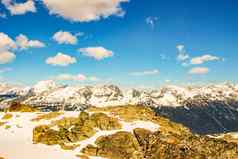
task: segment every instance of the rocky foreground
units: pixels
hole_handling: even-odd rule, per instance
[[[238,147],[237,143],[230,140],[226,140],[221,137],[197,135],[192,133],[189,129],[179,124],[172,122],[168,119],[156,115],[150,108],[141,106],[126,106],[108,107],[100,108],[92,107],[81,112],[53,112],[49,113],[33,112],[37,110],[27,109],[27,105],[22,107],[16,107],[10,111],[8,108],[7,113],[1,113],[0,140],[0,152],[5,159],[20,159],[18,158],[30,159],[34,158],[36,159],[55,158],[59,159],[78,158],[86,159],[90,158],[129,159],[133,158],[136,159],[189,159],[193,158],[200,159],[238,159]],[[25,110],[25,114],[17,111]]]

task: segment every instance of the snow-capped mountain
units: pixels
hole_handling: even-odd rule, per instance
[[[70,86],[57,84],[53,81],[42,81],[31,87],[13,86],[6,84],[0,84],[0,108],[6,108],[13,102],[18,102],[32,106],[44,111],[69,110],[82,110],[92,106],[100,107],[124,105],[141,105],[148,106],[154,109],[156,113],[171,119],[173,121],[181,123],[191,128],[194,132],[201,133],[222,133],[228,131],[238,131],[238,85],[225,83],[221,84],[205,86],[184,86],[168,85],[156,90],[138,90],[136,89],[122,90],[118,87],[114,85],[92,86]]]
[[[33,90],[36,95],[40,95],[45,93],[46,94],[50,93],[49,92],[57,90],[59,88],[64,87],[64,86],[56,84],[53,80],[49,80],[45,81],[41,81],[37,83],[37,84],[32,87]]]
[[[225,103],[230,102],[238,102],[238,85],[232,84],[223,84],[204,86],[193,86],[193,87],[169,85],[157,90],[138,90],[134,89],[126,90],[122,90],[118,87],[114,85],[93,86],[89,87],[75,86],[69,86],[57,84],[53,81],[42,81],[31,87],[22,87],[12,86],[5,84],[0,84],[0,95],[15,95],[19,97],[27,97],[23,100],[19,101],[30,105],[42,105],[47,104],[52,106],[53,104],[60,105],[72,105],[105,106],[110,106],[130,104],[136,104],[147,105],[155,108],[163,106],[174,107],[188,106],[197,105],[204,106],[211,102],[221,102]]]

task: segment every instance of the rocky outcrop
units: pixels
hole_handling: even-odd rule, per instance
[[[89,145],[81,151],[85,154],[91,156],[96,156],[109,158],[114,159],[128,159],[132,158],[139,159],[143,159],[143,155],[140,150],[140,147],[136,139],[133,134],[126,132],[119,132],[109,136],[103,136],[98,138],[95,143],[96,143],[97,146]]]
[[[55,121],[48,125],[42,125],[35,128],[33,132],[33,139],[34,143],[40,143],[48,145],[59,145],[64,149],[75,149],[80,145],[80,141],[90,139],[95,135],[97,131],[110,131],[111,135],[102,135],[97,137],[95,142],[90,143],[81,149],[78,156],[82,156],[84,158],[88,158],[91,156],[103,157],[113,159],[159,159],[169,159],[173,158],[178,159],[189,159],[193,158],[200,159],[234,159],[238,158],[238,146],[236,143],[228,142],[222,139],[218,139],[211,137],[200,135],[192,134],[189,129],[179,124],[174,123],[167,119],[159,116],[156,116],[154,112],[148,108],[140,106],[122,106],[118,107],[97,108],[95,107],[86,110],[90,113],[83,112],[77,117],[70,117]],[[124,122],[132,122],[134,121],[148,121],[159,125],[159,129],[155,131],[150,130],[145,128],[148,125],[141,125],[144,127],[135,128],[131,131],[127,128],[122,130]]]
[[[157,132],[153,133],[145,129],[138,128],[140,129],[135,129],[133,133],[125,132],[119,132],[112,135],[108,136],[99,137],[96,142],[96,146],[89,145],[81,151],[86,155],[93,156],[97,156],[109,158],[114,159],[128,159],[132,158],[139,159],[159,159],[157,158],[166,159],[170,159],[174,158],[179,159],[189,159],[193,158],[200,159],[226,159],[224,158],[234,159],[238,157],[238,148],[237,144],[229,143],[225,141],[220,140],[216,140],[208,137],[202,136],[197,136],[189,134],[185,134],[181,136],[171,133],[165,134],[161,132]]]
[[[91,115],[91,116],[87,113],[82,111],[78,117],[69,117],[58,120],[55,121],[50,124],[52,125],[45,125],[37,126],[33,131],[33,142],[36,143],[40,143],[48,145],[59,145],[64,149],[70,149],[70,147],[66,145],[71,145],[72,149],[77,147],[77,144],[73,146],[72,147],[72,143],[75,143],[86,139],[91,137],[96,133],[95,129],[105,130],[109,130],[120,129],[121,125],[118,123],[117,119],[113,118],[110,117],[105,114],[101,113],[96,113]],[[56,131],[54,128],[55,126],[57,129]]]

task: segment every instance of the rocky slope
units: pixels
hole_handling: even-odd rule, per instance
[[[16,159],[20,158],[29,159],[36,158],[34,159],[53,158],[64,159],[68,158],[75,159],[79,158],[84,159],[97,159],[101,158],[116,159],[169,159],[173,158],[180,159],[189,159],[193,158],[200,159],[234,159],[238,158],[238,144],[221,137],[198,135],[191,133],[189,129],[179,124],[177,124],[163,117],[156,115],[150,108],[141,106],[132,106],[98,107],[92,107],[80,112],[52,112],[48,113],[40,112],[33,112],[39,110],[30,110],[25,108],[28,107],[19,105],[9,109],[7,113],[0,113],[0,143],[1,155],[6,159]],[[28,113],[17,112],[17,110],[29,110]]]
[[[173,121],[181,123],[191,128],[194,132],[203,134],[222,133],[232,131],[238,131],[238,85],[232,84],[221,84],[205,86],[189,86],[191,87],[169,85],[157,90],[138,90],[134,89],[126,90],[122,90],[116,86],[112,85],[98,86],[84,86],[86,87],[78,86],[69,86],[56,84],[54,81],[42,81],[31,87],[19,87],[7,85],[0,85],[0,108],[6,107],[10,106],[12,102],[20,102],[24,104],[32,106],[43,111],[47,111],[68,110],[68,111],[83,110],[89,107],[95,106],[99,107],[125,105],[142,105],[152,107],[158,114],[168,118]]]
[[[160,158],[167,159],[175,158],[180,159],[188,159],[192,158],[203,159],[226,159],[224,158],[234,159],[238,157],[238,144],[227,142],[221,139],[216,139],[205,136],[194,135],[186,128],[181,125],[172,122],[164,118],[157,116],[149,108],[134,106],[120,106],[122,107],[104,108],[96,108],[88,109],[87,112],[81,112],[78,117],[70,118],[64,118],[48,125],[44,125],[36,127],[33,132],[33,139],[34,143],[42,143],[48,145],[60,145],[62,149],[73,150],[79,151],[77,156],[87,158],[91,156],[103,157],[113,159],[128,159],[132,158],[137,159],[156,159]],[[87,144],[82,144],[85,139]]]

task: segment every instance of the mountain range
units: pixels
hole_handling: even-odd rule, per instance
[[[55,111],[59,110],[74,111],[85,110],[85,109],[93,106],[100,107],[126,105],[141,105],[151,107],[158,115],[166,117],[175,122],[181,123],[190,128],[193,132],[201,134],[216,134],[234,131],[238,131],[238,85],[236,84],[225,83],[213,85],[201,86],[186,86],[168,85],[159,89],[151,90],[133,89],[123,90],[114,85],[90,86],[71,86],[58,84],[50,80],[48,81],[40,81],[35,85],[30,87],[20,86],[15,86],[7,84],[0,84],[0,108],[5,109],[15,102],[29,105],[42,111]]]

